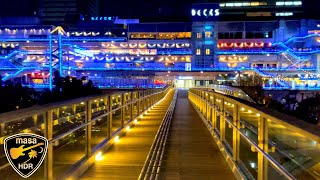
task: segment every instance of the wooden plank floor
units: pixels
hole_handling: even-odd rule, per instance
[[[174,94],[174,91],[171,91],[167,98],[163,101],[140,120],[138,124],[134,127],[125,136],[120,138],[120,142],[112,146],[103,156],[103,160],[97,162],[80,178],[83,179],[91,180],[94,179],[127,179],[137,179],[143,166],[152,144],[161,122],[170,104]]]
[[[220,151],[215,143],[206,127],[189,101],[187,97],[187,91],[178,90],[178,98],[175,111],[173,117],[163,163],[160,172],[160,179],[195,179],[200,180],[213,179],[218,180],[222,179],[229,180],[235,179],[233,174]]]

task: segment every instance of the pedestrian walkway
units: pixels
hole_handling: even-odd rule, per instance
[[[173,117],[165,154],[160,172],[160,179],[179,179],[183,180],[188,179],[197,179],[201,180],[210,179],[221,180],[219,179],[231,180],[235,178],[226,161],[215,143],[206,127],[191,104],[188,99],[188,91],[180,90],[178,93],[178,98],[175,111]]]
[[[120,141],[112,146],[103,156],[103,160],[97,162],[80,178],[85,180],[100,179],[126,179],[124,180],[133,179],[138,179],[139,175],[154,139],[163,118],[170,104],[174,94],[174,90],[172,90],[162,102],[150,111],[139,121],[137,125],[127,132],[125,136],[120,138]]]

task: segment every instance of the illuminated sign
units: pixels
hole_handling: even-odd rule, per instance
[[[179,76],[178,79],[181,80],[192,80],[194,78],[191,76]]]
[[[219,9],[192,9],[191,11],[191,15],[194,16],[206,16],[204,17],[211,16],[219,16],[220,14],[220,13]]]
[[[95,17],[91,17],[91,20],[94,21],[112,21],[118,18],[116,17],[110,17],[112,16],[106,17],[97,16]]]
[[[191,16],[193,21],[216,21],[220,15],[219,3],[206,3],[204,4],[193,4],[191,10]]]

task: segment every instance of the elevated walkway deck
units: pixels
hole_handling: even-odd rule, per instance
[[[230,180],[235,179],[233,174],[218,147],[212,139],[211,135],[188,99],[188,91],[184,91],[180,90],[178,93],[178,98],[175,111],[173,115],[172,124],[169,135],[164,160],[160,172],[160,179],[226,179]]]
[[[137,125],[128,132],[125,136],[121,137],[119,142],[115,144],[103,155],[103,159],[100,161],[98,161],[80,178],[84,180],[100,179],[138,179],[139,175],[154,139],[163,118],[170,104],[174,94],[174,91],[172,90],[165,99],[161,102],[139,121]]]

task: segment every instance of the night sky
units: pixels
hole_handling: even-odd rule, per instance
[[[99,16],[118,16],[122,18],[138,18],[144,21],[188,21],[190,13],[190,8],[192,3],[207,2],[218,2],[218,0],[100,0],[99,11]],[[0,13],[0,17],[11,16],[29,16],[38,15],[39,11],[39,0],[1,0]],[[319,10],[320,0],[302,0],[304,1],[306,16],[310,18],[320,18],[320,12]]]

